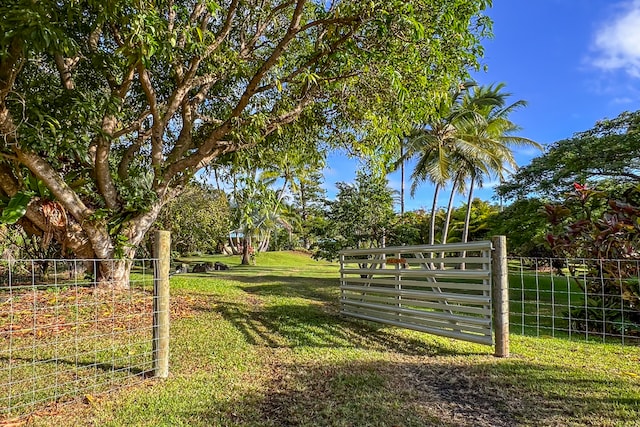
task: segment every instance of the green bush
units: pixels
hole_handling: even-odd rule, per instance
[[[568,263],[569,274],[587,296],[584,306],[572,310],[570,314],[576,329],[628,335],[640,335],[640,289],[637,280],[640,274],[640,246],[640,208],[636,205],[640,197],[640,186],[624,193],[623,200],[610,199],[605,193],[575,183],[573,192],[567,195],[563,203],[544,206],[543,210],[552,226],[552,231],[545,238],[556,257],[585,260],[578,264]]]

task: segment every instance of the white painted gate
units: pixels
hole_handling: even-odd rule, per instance
[[[491,310],[491,241],[481,241],[460,244],[389,247],[377,249],[355,249],[340,252],[341,294],[341,313],[350,316],[477,343],[493,345]]]

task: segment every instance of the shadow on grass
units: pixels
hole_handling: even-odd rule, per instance
[[[129,380],[134,379],[140,380],[153,377],[153,372],[149,363],[149,369],[143,369],[133,366],[123,366],[112,363],[96,361],[80,361],[63,358],[48,358],[38,359],[31,357],[19,357],[15,356],[10,357],[0,356],[0,401],[4,404],[9,403],[8,407],[0,407],[0,427],[5,419],[16,417],[23,417],[38,411],[43,410],[49,405],[56,405],[77,400],[84,392],[97,393],[105,392],[113,389],[120,385],[126,385]]]
[[[68,360],[64,358],[50,358],[36,359],[32,357],[21,357],[11,356],[13,357],[0,356],[0,362],[8,364],[14,364],[18,361],[26,362],[22,366],[30,369],[36,365],[40,368],[50,365],[53,370],[57,370],[59,365],[63,365],[72,367],[76,367],[82,370],[94,369],[106,372],[126,372],[135,376],[140,375],[144,377],[150,377],[154,372],[150,369],[142,369],[138,367],[124,366],[118,366],[112,363],[100,362],[96,361],[90,362],[91,361],[84,362],[73,360]]]
[[[236,277],[235,280],[247,284],[252,284],[257,286],[241,286],[245,292],[261,296],[276,296],[281,297],[304,298],[320,301],[337,301],[339,294],[339,288],[340,284],[338,279],[314,278],[291,276],[261,276],[257,277]]]
[[[325,306],[318,304],[292,304],[263,307],[259,303],[252,307],[242,304],[224,303],[216,310],[242,333],[249,344],[273,347],[304,347],[345,349],[349,348],[383,352],[392,351],[407,355],[450,355],[459,353],[437,343],[404,337],[381,330],[382,326],[373,323],[347,320],[338,314],[327,311]]]
[[[640,410],[639,391],[624,396],[631,384],[607,379],[584,379],[584,372],[514,360],[482,361],[478,363],[432,361],[416,363],[376,361],[372,362],[355,361],[330,363],[284,364],[273,367],[273,376],[261,391],[247,389],[233,400],[213,399],[203,409],[186,410],[178,416],[186,425],[292,426],[500,426],[601,425],[636,425]]]
[[[250,275],[233,275],[223,272],[219,273],[214,272],[210,273],[190,273],[186,275],[175,276],[187,279],[194,278],[226,280],[239,283],[241,289],[249,293],[264,296],[301,297],[320,299],[324,301],[338,295],[339,289],[339,280],[336,278],[320,278],[300,276],[286,276],[274,274],[256,276]]]
[[[232,277],[233,281],[241,283],[238,287],[247,293],[242,302],[220,301],[211,296],[191,304],[191,309],[195,311],[218,313],[242,333],[246,342],[253,345],[281,348],[309,347],[316,348],[356,349],[386,352],[392,351],[407,355],[450,355],[463,353],[447,346],[445,342],[405,337],[387,330],[384,325],[347,318],[339,314],[339,284],[337,279],[312,278],[292,276],[268,276]],[[282,301],[268,297],[284,298],[289,300]]]

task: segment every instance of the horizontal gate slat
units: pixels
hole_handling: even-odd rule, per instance
[[[351,307],[343,307],[342,313],[345,314],[359,313],[382,318],[389,320],[401,322],[405,324],[414,324],[414,325],[440,328],[473,334],[485,334],[490,335],[491,331],[490,328],[484,328],[479,326],[464,324],[459,324],[452,322],[445,322],[438,319],[434,319],[425,317],[419,317],[403,316],[395,313],[383,312],[362,307],[361,308]]]
[[[490,303],[490,297],[482,295],[474,295],[458,294],[439,292],[400,290],[389,288],[350,286],[341,286],[341,290],[347,290],[357,292],[386,294],[396,296],[406,296],[426,300],[446,300],[464,303],[480,305],[485,305]]]
[[[406,276],[432,277],[437,278],[448,278],[471,279],[488,279],[490,274],[489,270],[439,270],[417,269],[413,270],[409,269],[350,269],[342,268],[339,272],[343,274],[366,275],[389,275],[391,276],[399,274]]]
[[[411,265],[434,264],[438,264],[442,263],[447,264],[458,264],[462,263],[471,264],[489,264],[491,261],[491,259],[487,257],[479,257],[470,256],[468,257],[451,257],[439,258],[406,258],[407,264]]]
[[[451,330],[447,330],[425,326],[411,324],[407,324],[389,319],[383,319],[360,313],[349,313],[350,316],[360,318],[366,320],[383,323],[391,325],[423,332],[430,333],[436,335],[487,345],[492,345],[493,343],[492,338],[488,335],[481,335],[469,334]]]
[[[405,258],[400,254],[405,263],[411,265],[436,264],[444,263],[445,264],[458,264],[463,263],[475,265],[486,264],[490,263],[491,259],[487,257],[467,257],[423,258]],[[383,264],[387,263],[389,258],[396,258],[397,254],[393,254],[385,258],[352,258],[343,260],[345,264]],[[389,264],[389,266],[396,265],[394,264]],[[403,255],[412,255],[410,253]]]
[[[428,308],[436,310],[445,310],[455,312],[477,315],[487,315],[491,314],[489,308],[454,304],[447,304],[444,302],[438,302],[422,301],[404,298],[399,300],[390,298],[385,296],[359,295],[348,295],[356,300],[394,304],[400,303],[404,306]]]
[[[371,255],[395,253],[399,253],[403,254],[420,252],[427,253],[456,252],[464,251],[473,252],[487,250],[491,250],[491,242],[487,241],[476,241],[478,242],[456,243],[452,243],[433,245],[396,246],[394,247],[376,248],[362,249],[349,249],[341,251],[340,254],[345,256],[362,255]]]
[[[441,312],[420,310],[400,307],[384,304],[378,304],[349,300],[342,300],[342,303],[349,305],[387,312],[400,313],[420,318],[437,319],[458,324],[464,324],[475,325],[487,328],[490,328],[490,321],[485,317],[481,317],[459,316]]]
[[[405,280],[399,281],[395,279],[362,278],[361,278],[349,278],[344,280],[349,283],[357,283],[370,284],[368,283],[395,285],[400,284],[404,287],[437,287],[441,289],[475,290],[480,291],[490,291],[490,285],[477,282],[475,283],[466,283],[444,282]]]

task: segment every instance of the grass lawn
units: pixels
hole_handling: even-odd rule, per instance
[[[28,425],[49,426],[95,425],[100,426],[482,426],[550,425],[640,426],[640,347],[574,342],[562,339],[512,336],[511,359],[493,358],[492,348],[345,318],[338,314],[338,265],[310,260],[306,255],[295,253],[258,254],[257,266],[239,266],[239,257],[199,259],[210,261],[221,260],[232,267],[227,271],[172,276],[172,293],[176,298],[172,309],[171,374],[167,380],[151,380],[110,393],[98,395],[77,403],[47,409],[25,420]]]
[[[620,308],[621,297],[619,289],[614,295],[606,295],[617,301],[617,305],[609,305],[600,298],[605,293],[597,290],[601,279],[597,279],[596,292],[592,289],[585,299],[585,292],[574,278],[571,278],[568,270],[564,269],[565,275],[560,275],[542,264],[538,269],[512,258],[509,263],[510,331],[525,335],[567,337],[578,340],[585,339],[615,343],[621,342],[623,330],[626,330],[625,343],[640,345],[640,325],[634,324],[628,303],[625,310]],[[578,267],[578,281],[584,284],[584,280]],[[591,313],[589,321],[586,317],[588,300],[588,309]],[[604,277],[602,283],[606,280],[612,281],[617,279]],[[625,324],[621,316],[625,314]]]

